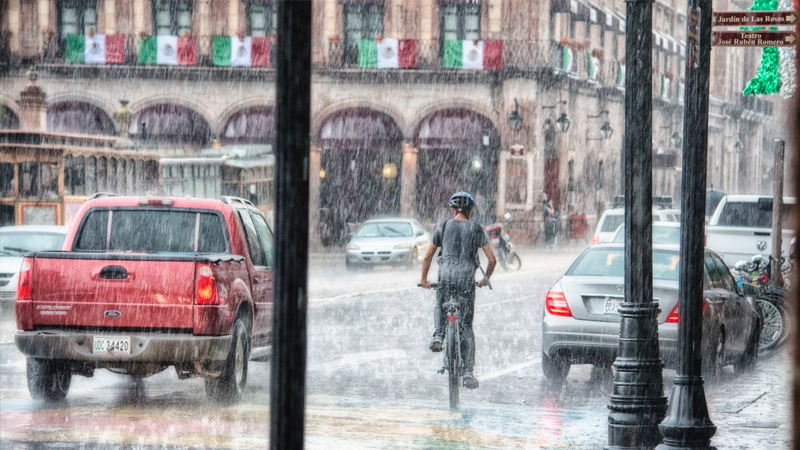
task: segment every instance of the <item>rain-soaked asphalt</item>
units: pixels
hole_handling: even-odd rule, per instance
[[[544,294],[580,249],[576,247],[558,253],[532,250],[523,253],[523,269],[513,274],[499,270],[493,280],[494,290],[478,290],[474,324],[477,352],[476,375],[482,383],[477,391],[462,391],[462,408],[457,414],[448,411],[445,377],[435,372],[441,365],[441,355],[427,351],[432,325],[433,292],[416,288],[418,273],[380,269],[366,272],[347,273],[340,262],[324,254],[312,261],[310,286],[308,387],[306,437],[308,449],[467,449],[492,448],[601,449],[606,440],[608,394],[611,387],[610,372],[574,365],[566,384],[553,386],[542,378],[540,363],[540,325]],[[171,369],[136,383],[125,376],[99,370],[92,379],[75,376],[66,402],[50,406],[30,399],[26,388],[24,359],[13,344],[14,323],[6,311],[0,323],[0,449],[27,449],[262,449],[268,447],[269,363],[250,362],[248,396],[240,405],[223,407],[206,400],[202,379],[179,380]],[[739,378],[730,372],[723,383],[707,386],[711,413],[720,428],[715,443],[730,448],[780,448],[788,443],[788,415],[787,356],[782,351],[765,359],[756,373]],[[668,389],[674,372],[664,371]]]

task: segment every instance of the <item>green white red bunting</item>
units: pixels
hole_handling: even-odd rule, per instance
[[[270,41],[268,37],[252,37],[248,36],[242,37],[220,37],[218,36],[213,38],[212,46],[213,58],[212,58],[214,66],[251,67],[265,67],[269,66],[270,54]]]
[[[196,65],[197,61],[197,51],[196,38],[192,37],[164,36],[161,35],[157,36],[149,36],[140,41],[139,52],[139,63],[148,65],[152,64],[165,65]]]
[[[444,43],[444,54],[443,67],[448,68],[474,70],[498,70],[502,69],[502,41],[485,41],[463,40],[446,40]]]
[[[562,70],[567,73],[576,73],[575,54],[574,50],[567,46],[563,46],[562,63]]]
[[[622,61],[617,61],[617,69],[616,86],[620,88],[625,88],[625,78],[626,66]]]
[[[417,67],[417,41],[413,40],[390,38],[382,38],[380,41],[368,39],[363,39],[359,41],[359,67],[364,68],[393,68],[408,69]]]
[[[124,47],[125,35],[107,35],[95,33],[91,35],[68,34],[66,42],[65,60],[72,63],[97,64],[124,63]]]
[[[587,70],[588,79],[592,81],[597,81],[599,75],[600,63],[600,59],[594,56],[592,52],[587,52],[588,68],[588,72]]]

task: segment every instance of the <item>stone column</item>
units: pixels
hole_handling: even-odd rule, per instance
[[[18,52],[20,48],[20,43],[19,39],[21,22],[20,17],[20,0],[9,0],[7,4],[8,24],[10,33],[10,50],[13,52]]]
[[[404,142],[402,150],[401,191],[401,215],[405,217],[414,217],[416,213],[415,209],[416,203],[416,184],[418,156],[419,151],[408,142]]]
[[[319,214],[320,204],[319,200],[321,179],[320,180],[321,160],[321,149],[312,144],[309,155],[309,248],[312,250],[317,250],[321,248],[321,242],[319,232],[319,226],[320,218]]]
[[[20,108],[19,121],[20,119],[20,129],[24,131],[46,131],[47,120],[46,122],[47,105],[45,92],[39,87],[35,83],[38,78],[37,72],[32,72],[28,75],[32,83],[20,93],[20,98],[17,102]]]
[[[240,0],[229,0],[228,25],[228,32],[230,36],[237,36],[239,29],[239,8]]]
[[[489,0],[489,5],[488,15],[489,23],[488,30],[490,39],[497,39],[501,38],[502,32],[502,6],[503,2],[500,0]]]
[[[37,34],[37,48],[42,50],[44,42],[44,37],[41,31],[49,28],[50,3],[49,0],[39,0],[38,5],[38,17],[39,31]]]
[[[145,33],[149,34],[150,30],[145,30],[145,15],[144,0],[134,0],[133,5],[133,15],[134,31],[137,36],[141,33],[145,32]]]
[[[116,19],[116,0],[104,0],[105,30],[105,34],[109,35],[113,35],[117,34]]]

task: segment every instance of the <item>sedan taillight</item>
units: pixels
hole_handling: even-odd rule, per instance
[[[33,259],[29,258],[24,258],[22,264],[19,276],[17,294],[17,300],[32,300],[32,291],[33,269]]]
[[[572,317],[571,311],[564,295],[562,292],[554,291],[550,290],[547,294],[545,304],[547,312],[552,315],[561,316]]]

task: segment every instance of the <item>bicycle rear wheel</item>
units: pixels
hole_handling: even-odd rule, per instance
[[[446,352],[449,391],[449,402],[451,411],[457,411],[459,404],[460,370],[459,363],[457,360],[458,351],[457,346],[457,340],[455,334],[455,328],[452,323],[448,325],[446,337]]]

